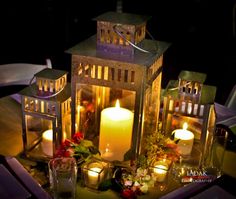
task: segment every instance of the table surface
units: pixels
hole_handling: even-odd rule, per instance
[[[19,157],[22,151],[22,140],[21,136],[22,132],[21,127],[21,105],[17,102],[8,96],[6,97],[0,98],[0,135],[2,139],[0,139],[0,154],[7,156],[12,156]],[[189,184],[185,186],[171,176],[168,179],[168,185],[166,190],[160,192],[160,187],[156,186],[150,189],[148,193],[138,197],[144,199],[149,198],[147,199],[158,198],[166,198],[170,199],[182,194],[183,198],[190,194],[200,190],[205,185],[200,183],[196,184],[195,183]],[[77,198],[101,199],[120,198],[118,194],[111,190],[101,192],[93,191],[85,187],[81,187],[78,182],[77,187]],[[27,171],[33,170],[35,176],[36,169],[31,168],[36,168],[35,165],[36,163],[29,161],[30,163],[24,164],[27,160],[23,160],[19,158],[19,161],[26,167]],[[38,183],[41,184],[46,183],[39,180]]]
[[[160,189],[163,187],[163,184],[159,183],[160,184],[156,183],[155,187],[149,188],[149,190],[146,194],[142,195],[141,195],[137,198],[144,199],[154,199],[162,197],[160,196],[165,196],[166,194],[179,188],[183,186],[183,184],[181,184],[177,181],[170,177],[169,177],[165,185],[166,185],[166,189],[161,191]],[[92,190],[88,188],[80,186],[79,182],[77,185],[77,194],[78,198],[100,199],[120,198],[119,193],[111,190],[104,191],[100,191]]]

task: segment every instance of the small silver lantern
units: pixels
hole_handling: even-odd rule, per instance
[[[109,172],[108,174],[109,165],[108,163],[98,160],[93,159],[88,162],[84,163],[82,166],[82,173],[84,185],[89,188],[94,189],[98,189],[99,185],[105,180],[107,179]]]
[[[189,71],[182,71],[179,75],[179,81],[171,80],[168,85],[164,93],[163,121],[162,126],[163,133],[167,136],[173,136],[178,142],[179,151],[183,161],[187,160],[187,161],[196,166],[199,166],[204,163],[206,159],[210,154],[212,140],[214,135],[216,115],[214,105],[214,100],[216,92],[216,87],[203,84],[206,78],[206,74]]]
[[[31,81],[30,85],[21,91],[20,90],[22,106],[22,133],[24,152],[27,157],[37,160],[47,160],[53,156],[63,140],[66,138],[70,138],[71,134],[71,88],[70,84],[67,84],[67,72],[65,71],[47,68],[35,74]],[[35,83],[32,83],[35,77]]]
[[[129,151],[129,157],[135,158],[141,151],[141,144],[144,140],[145,134],[156,131],[159,113],[163,56],[163,54],[169,46],[169,43],[145,39],[146,22],[149,17],[125,13],[107,12],[94,19],[97,21],[97,34],[66,51],[72,55],[72,132],[81,131],[85,133],[85,137],[92,140],[98,146],[103,158],[107,160],[123,160],[125,153]]]

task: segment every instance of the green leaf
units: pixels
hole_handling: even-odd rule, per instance
[[[98,190],[103,191],[105,191],[111,188],[112,184],[112,183],[111,179],[107,179],[109,180],[106,180],[100,183],[98,189]]]
[[[90,150],[91,154],[100,154],[99,150],[95,147],[93,146],[91,147],[89,147],[89,152]]]
[[[90,153],[89,149],[81,145],[77,145],[79,146],[76,146],[75,151],[75,153],[83,153],[90,154]]]
[[[81,145],[88,148],[89,147],[90,147],[94,146],[92,141],[88,140],[82,140],[80,144]]]

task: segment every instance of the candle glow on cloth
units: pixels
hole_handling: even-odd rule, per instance
[[[53,156],[53,130],[51,129],[44,131],[42,136],[42,140],[41,144],[43,152],[47,155],[49,156]]]
[[[194,141],[194,135],[191,131],[187,130],[188,125],[186,124],[188,123],[184,123],[183,125],[183,129],[177,129],[172,132],[174,135],[175,140],[179,140],[178,145],[177,143],[180,155],[190,155],[191,153]]]
[[[119,102],[117,99],[116,106],[117,107],[111,107],[103,109],[101,113],[100,133],[99,144],[99,151],[101,152],[101,156],[105,159],[111,161],[116,160],[123,161],[124,154],[130,149],[132,136],[133,122],[134,114],[130,110],[123,108],[120,107]],[[108,152],[107,146],[109,146],[109,150]]]

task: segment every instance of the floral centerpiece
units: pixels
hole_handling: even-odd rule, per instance
[[[172,163],[178,160],[180,156],[177,145],[178,140],[177,142],[169,138],[166,138],[163,134],[159,133],[154,133],[147,136],[146,140],[146,144],[144,150],[140,156],[139,156],[135,166],[135,172],[131,175],[123,175],[123,182],[124,188],[120,195],[124,198],[133,199],[139,195],[146,194],[150,188],[154,187],[157,179],[149,172],[149,168],[153,166],[158,160],[162,159],[168,162],[170,168]]]
[[[159,133],[155,133],[157,134],[152,134],[147,137],[146,143],[144,150],[141,154],[136,161],[123,162],[115,166],[113,178],[105,182],[100,188],[103,190],[110,188],[120,193],[120,196],[125,199],[135,199],[140,195],[147,194],[150,188],[153,188],[157,183],[155,176],[151,173],[149,168],[153,166],[160,158],[165,159],[170,165],[174,162],[178,160],[180,156],[177,145],[176,141],[170,139]],[[162,189],[165,185],[162,184],[160,187],[160,192]]]
[[[109,189],[111,189],[119,193],[122,198],[129,199],[135,199],[138,195],[142,195],[147,193],[151,187],[155,187],[155,179],[149,172],[149,167],[156,161],[161,157],[169,160],[170,162],[177,161],[179,157],[179,154],[176,142],[168,138],[166,138],[162,135],[157,133],[151,135],[147,137],[145,148],[143,152],[136,161],[131,160],[127,162],[112,162],[113,166],[113,173],[112,177],[108,179],[99,185],[99,190],[103,191]],[[79,161],[84,162],[92,159],[90,158],[101,159],[100,153],[94,145],[92,141],[84,139],[83,133],[77,132],[71,139],[67,139],[63,142],[56,155],[60,157],[75,157]]]

